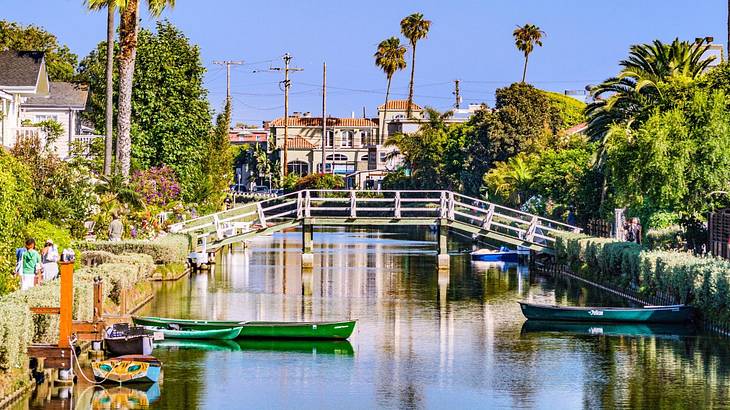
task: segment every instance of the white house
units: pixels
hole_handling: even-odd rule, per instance
[[[81,140],[86,143],[91,142],[86,140],[95,137],[82,135],[81,120],[79,114],[85,109],[88,97],[88,88],[84,85],[75,84],[66,82],[51,82],[48,95],[28,97],[20,109],[20,120],[32,123],[36,123],[46,120],[53,120],[61,124],[64,130],[63,134],[56,140],[52,147],[61,158],[69,157],[69,150],[74,141]]]
[[[27,133],[37,133],[37,130],[27,129],[21,126],[20,114],[22,105],[28,97],[49,95],[49,84],[43,52],[37,52],[1,51],[0,56],[0,142],[4,147],[11,147],[15,144],[18,135],[23,135]]]
[[[20,136],[38,136],[43,141],[46,137],[40,128],[30,125],[46,120],[53,120],[61,124],[64,133],[48,148],[53,150],[62,158],[68,158],[72,142],[77,141],[87,144],[97,136],[82,132],[79,113],[85,109],[89,92],[86,86],[63,82],[50,82],[47,74],[44,53],[36,51],[1,51],[0,56],[0,144],[8,148],[13,147]]]

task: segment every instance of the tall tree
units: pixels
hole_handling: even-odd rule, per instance
[[[212,188],[212,195],[207,199],[211,204],[219,209],[222,206],[229,186],[233,180],[233,158],[229,138],[231,111],[231,101],[228,97],[223,112],[216,117],[216,125],[209,137],[207,163],[204,169],[204,174],[209,178]]]
[[[132,103],[132,92],[138,36],[139,6],[140,0],[120,0],[122,3],[119,33],[120,39],[120,52],[118,57],[120,85],[119,90],[117,126],[118,130],[116,157],[118,165],[118,170],[125,178],[129,176],[131,164],[131,125]],[[166,6],[175,6],[175,0],[147,0],[148,9],[151,15],[159,16]],[[90,6],[105,7],[109,0],[89,0]]]
[[[198,46],[191,44],[181,31],[166,21],[158,22],[156,32],[144,28],[140,30],[132,96],[133,114],[131,126],[132,148],[131,155],[134,168],[139,169],[167,165],[173,169],[181,185],[183,195],[186,200],[195,200],[191,188],[205,178],[202,170],[207,158],[209,135],[211,131],[211,115],[203,80],[205,71]],[[96,124],[104,123],[105,91],[106,43],[102,42],[80,64],[79,77],[90,85],[89,111],[85,114],[89,120]],[[119,88],[119,78],[115,74],[115,85]]]
[[[523,52],[525,58],[522,79],[522,83],[524,83],[526,79],[526,72],[528,64],[529,56],[534,49],[535,44],[541,47],[543,46],[542,39],[545,34],[538,26],[531,24],[526,24],[518,28],[514,30],[513,35],[515,39],[515,45],[519,51]]]
[[[387,112],[387,108],[392,78],[395,72],[403,69],[407,66],[404,57],[406,50],[397,37],[391,37],[380,42],[374,55],[375,59],[375,65],[381,69],[386,74],[387,80],[387,85],[385,98],[383,124],[381,124],[381,138],[383,138],[385,133],[385,127]]]
[[[408,100],[407,111],[407,115],[410,119],[412,115],[412,110],[414,87],[414,81],[416,54],[416,46],[418,41],[425,38],[430,30],[431,22],[430,20],[425,20],[422,13],[414,13],[401,20],[400,24],[402,33],[409,41],[412,47],[412,58]]]
[[[695,42],[682,41],[676,39],[668,45],[656,39],[652,44],[631,45],[628,58],[620,62],[621,70],[617,76],[606,80],[591,91],[595,100],[585,109],[588,120],[588,135],[595,140],[603,138],[612,125],[634,122],[637,127],[656,104],[662,100],[659,84],[674,79],[692,80],[702,76],[715,57],[704,57],[705,53],[709,47],[705,39]]]
[[[88,8],[92,10],[98,10],[106,8],[107,12],[107,23],[106,42],[107,46],[106,55],[107,59],[106,66],[106,96],[105,139],[104,162],[103,171],[104,175],[110,175],[112,171],[113,143],[113,116],[114,112],[113,103],[113,87],[114,81],[113,77],[114,63],[114,29],[116,9],[121,6],[123,6],[124,0],[107,0],[106,3],[102,2],[95,2],[92,0],[86,0],[85,2]]]
[[[52,81],[72,81],[75,75],[78,57],[70,51],[66,45],[59,44],[57,37],[40,27],[33,25],[24,26],[14,22],[0,20],[0,51],[10,50],[21,51],[45,51],[46,68],[49,76]]]

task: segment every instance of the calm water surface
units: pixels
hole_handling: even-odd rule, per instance
[[[169,340],[153,352],[164,364],[164,381],[145,390],[76,388],[75,404],[82,408],[108,399],[129,407],[136,402],[151,401],[151,408],[174,409],[296,408],[301,409],[342,408],[352,409],[387,408],[718,408],[730,406],[730,340],[675,327],[619,326],[527,326],[516,302],[520,300],[577,305],[616,305],[624,302],[576,283],[533,275],[522,269],[473,264],[460,251],[468,247],[467,243],[451,242],[451,268],[446,273],[437,269],[434,237],[429,232],[412,230],[399,232],[333,231],[315,233],[315,269],[303,272],[300,266],[300,233],[292,232],[256,239],[246,248],[220,254],[214,272],[197,274],[174,283],[161,284],[156,298],[140,314],[189,318],[297,321],[359,319],[357,327],[349,342],[232,342],[180,344]],[[53,404],[36,395],[26,407],[42,408]]]

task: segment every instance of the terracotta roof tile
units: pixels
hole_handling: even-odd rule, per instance
[[[297,136],[298,137],[290,137],[288,143],[288,148],[295,149],[313,149],[317,147],[305,139],[305,138]]]
[[[389,100],[387,104],[388,110],[406,110],[408,105],[407,106],[408,100]],[[422,110],[422,107],[412,102],[411,106],[412,110],[418,111]],[[382,110],[385,108],[385,104],[381,104],[378,108],[378,110]]]
[[[377,124],[372,120],[365,118],[328,118],[327,125],[334,127],[377,127]],[[288,125],[291,127],[322,127],[322,117],[289,117]],[[273,127],[284,127],[284,117],[271,121],[270,126]]]

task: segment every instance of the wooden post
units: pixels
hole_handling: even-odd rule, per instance
[[[69,339],[71,335],[72,329],[73,292],[73,284],[74,262],[59,262],[61,279],[60,290],[60,313],[59,336],[58,346],[64,348],[70,347]]]
[[[401,218],[401,200],[400,191],[396,191],[395,193],[394,206],[394,218],[399,219]]]
[[[305,197],[305,201],[304,208],[305,206],[304,212],[304,216],[307,218],[311,217],[311,194],[309,190],[306,190]]]
[[[357,207],[356,195],[356,191],[351,189],[350,194],[350,214],[351,218],[356,218],[357,216],[356,205]]]
[[[94,286],[93,291],[94,295],[94,299],[93,322],[97,323],[101,321],[103,313],[103,283],[101,278],[97,278],[99,279],[94,281]]]

